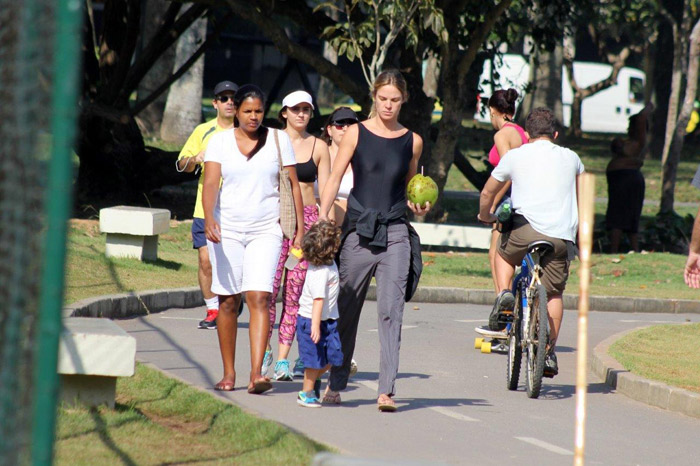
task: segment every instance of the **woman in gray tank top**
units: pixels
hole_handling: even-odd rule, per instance
[[[333,367],[324,396],[325,403],[340,403],[339,391],[346,388],[352,360],[360,315],[372,275],[377,281],[377,303],[381,352],[377,403],[380,411],[395,411],[395,382],[398,371],[401,329],[404,305],[415,289],[422,265],[419,239],[408,222],[406,206],[417,215],[425,215],[431,207],[428,203],[422,207],[406,201],[406,184],[416,173],[423,146],[421,137],[399,124],[398,117],[401,106],[407,99],[406,82],[397,70],[388,70],[379,74],[373,84],[374,107],[370,119],[349,127],[341,142],[331,175],[321,195],[320,220],[325,220],[337,194],[343,174],[351,163],[354,176],[354,186],[348,200],[348,210],[343,226],[343,242],[341,247],[339,266],[340,284],[338,329],[340,334],[344,360],[343,365]]]

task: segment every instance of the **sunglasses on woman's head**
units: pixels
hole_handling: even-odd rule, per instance
[[[233,100],[233,96],[223,95],[221,96],[217,96],[216,99],[222,103],[225,103],[229,101],[229,99]]]

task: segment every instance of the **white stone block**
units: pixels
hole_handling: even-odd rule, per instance
[[[463,226],[439,224],[419,223],[416,222],[411,224],[415,228],[421,239],[421,244],[425,245],[466,248],[479,249],[489,249],[491,238],[491,229],[487,227]]]
[[[158,235],[167,232],[169,228],[170,212],[166,209],[157,209],[123,206],[100,209],[100,231],[107,234],[105,253],[107,257],[129,257],[141,260],[157,260]]]
[[[73,374],[116,377],[133,375],[135,366],[136,340],[111,320],[102,318],[93,318],[76,317],[64,319],[64,328],[60,336],[58,364],[58,373],[63,374]]]
[[[127,234],[141,236],[150,236],[162,234],[169,230],[170,211],[166,209],[155,209],[138,207],[122,206],[115,206],[117,207],[104,208],[100,210],[100,231],[104,233],[114,233]]]
[[[106,237],[105,253],[106,257],[120,257],[135,258],[141,260],[157,260],[158,236],[138,236],[126,234],[108,233]]]

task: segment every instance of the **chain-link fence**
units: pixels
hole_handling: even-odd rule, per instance
[[[55,363],[60,316],[65,240],[65,224],[70,196],[56,189],[57,174],[70,187],[70,170],[56,170],[57,165],[70,168],[69,145],[74,129],[72,116],[77,105],[76,84],[78,25],[81,6],[81,0],[0,0],[0,464],[39,464],[51,461],[57,377]],[[31,451],[37,444],[32,433],[38,419],[43,419],[51,432],[43,444],[46,455],[43,460]],[[58,239],[60,244],[50,260],[45,254],[50,238]],[[41,375],[37,369],[47,356],[54,368]],[[37,417],[36,403],[39,399],[47,412]],[[40,392],[45,381],[48,385],[50,399]],[[46,318],[54,323],[52,332],[46,333]],[[52,297],[45,294],[47,290],[58,290]]]

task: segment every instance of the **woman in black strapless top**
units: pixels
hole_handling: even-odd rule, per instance
[[[308,133],[306,129],[312,116],[313,106],[311,95],[304,91],[294,91],[283,99],[283,107],[279,113],[279,118],[292,143],[297,163],[296,168],[304,206],[303,211],[305,232],[318,220],[318,210],[314,189],[314,182],[318,179],[319,190],[324,188],[330,173],[330,155],[326,144],[321,140]],[[291,381],[294,375],[303,375],[304,370],[301,359],[297,358],[292,371],[288,357],[294,338],[300,297],[305,279],[308,265],[302,258],[291,271],[284,269],[293,243],[285,238],[281,251],[269,304],[270,329],[268,339],[268,346],[264,356],[261,371],[264,376],[269,369],[273,359],[272,348],[270,343],[273,327],[276,320],[276,299],[281,285],[284,287],[282,309],[279,321],[278,338],[279,345],[278,356],[273,375],[276,380]]]
[[[331,175],[321,195],[320,219],[327,219],[348,164],[352,165],[354,185],[348,200],[348,208],[343,227],[344,240],[340,252],[339,271],[340,281],[338,330],[340,334],[344,361],[343,366],[332,367],[329,386],[324,395],[324,403],[340,403],[340,393],[347,385],[361,311],[372,276],[376,278],[379,333],[381,349],[377,407],[382,411],[396,411],[396,406],[392,398],[395,393],[395,381],[398,371],[402,319],[405,302],[415,289],[421,266],[419,240],[408,222],[406,206],[418,215],[424,215],[430,208],[429,204],[421,207],[406,200],[406,184],[416,173],[423,146],[421,137],[397,123],[401,105],[407,100],[406,81],[396,69],[379,73],[373,85],[374,108],[371,117],[365,121],[349,127],[341,142]]]

